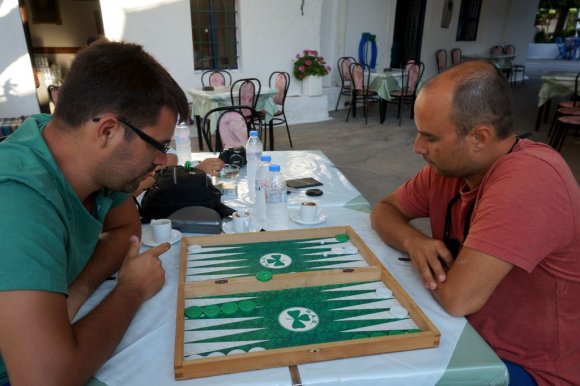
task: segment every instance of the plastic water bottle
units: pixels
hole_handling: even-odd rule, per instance
[[[288,229],[288,217],[287,194],[287,189],[286,182],[280,171],[280,166],[275,164],[269,165],[269,172],[265,182],[266,221],[266,230],[283,230]]]
[[[271,164],[271,155],[261,155],[261,163],[256,173],[255,182],[255,188],[256,194],[254,210],[255,219],[261,226],[263,229],[266,225],[266,214],[265,191],[265,182],[269,172],[269,167]]]
[[[259,166],[260,157],[262,156],[263,148],[262,144],[259,137],[258,138],[257,131],[252,130],[250,133],[249,138],[246,144],[247,173],[248,189],[249,196],[251,200],[254,200],[256,195],[255,186],[255,178],[257,169]]]
[[[179,165],[184,165],[187,161],[191,162],[191,142],[189,128],[186,123],[180,122],[176,127],[174,135],[176,147],[176,151]]]

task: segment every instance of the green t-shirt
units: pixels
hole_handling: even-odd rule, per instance
[[[67,294],[69,284],[76,278],[88,261],[98,241],[107,212],[127,199],[128,194],[104,189],[96,193],[93,214],[87,211],[56,163],[42,136],[42,131],[51,119],[51,115],[42,114],[29,117],[7,140],[0,143],[0,235],[2,252],[0,256],[0,291],[13,290],[41,290]],[[0,359],[0,385],[7,382],[4,364]]]

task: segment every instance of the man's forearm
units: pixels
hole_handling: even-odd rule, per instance
[[[371,212],[371,224],[373,228],[385,243],[397,249],[409,253],[409,244],[419,239],[428,239],[428,237],[420,231],[413,227],[410,223],[410,219],[403,215],[399,209],[387,202],[381,201],[374,206]]]

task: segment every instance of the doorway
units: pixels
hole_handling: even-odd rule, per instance
[[[411,59],[420,60],[422,39],[426,6],[426,0],[397,0],[395,23],[391,53],[391,60],[390,67],[395,68],[399,68],[403,62]]]
[[[48,87],[54,85],[60,85],[78,50],[85,46],[88,38],[96,35],[103,34],[103,25],[99,0],[19,0],[19,9],[28,51],[31,59],[35,81],[38,101],[41,112],[49,113],[53,111],[54,106],[49,97]]]

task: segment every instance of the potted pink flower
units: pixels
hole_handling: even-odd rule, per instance
[[[301,53],[297,53],[293,71],[294,76],[298,79],[303,81],[303,94],[311,96],[322,95],[322,77],[326,75],[331,71],[331,67],[327,65],[323,57],[319,55],[318,51],[305,49]]]

